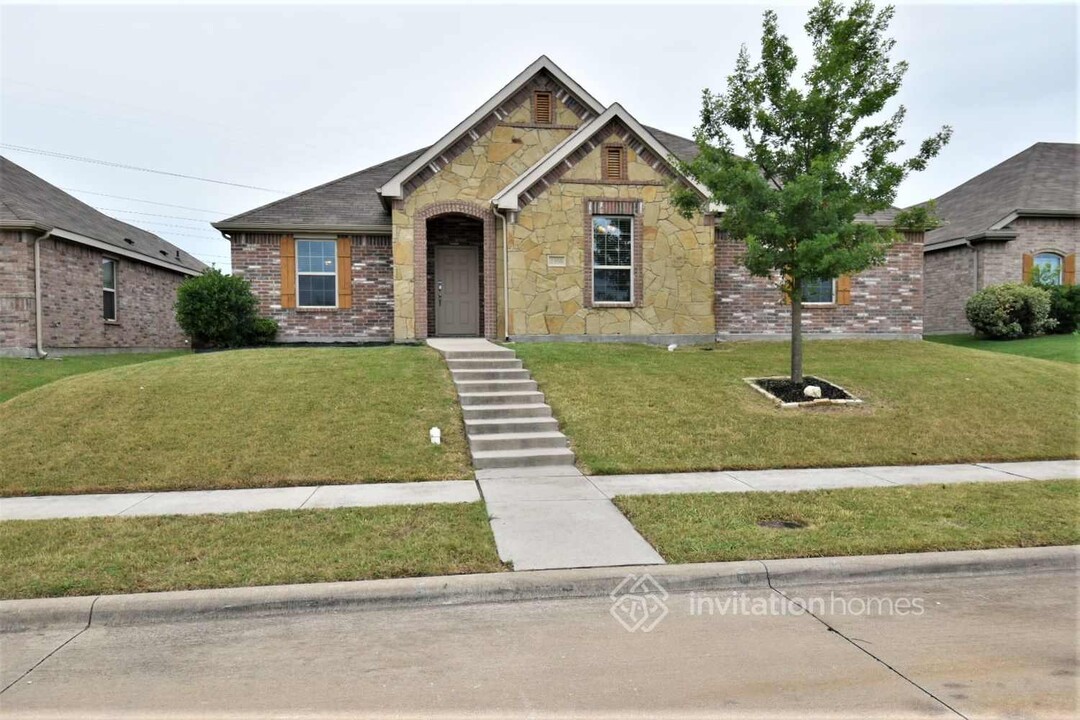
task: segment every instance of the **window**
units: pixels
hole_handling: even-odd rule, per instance
[[[1034,268],[1033,276],[1040,284],[1055,285],[1062,285],[1063,257],[1055,253],[1040,253],[1035,256],[1033,264]]]
[[[550,124],[554,122],[554,117],[552,97],[552,93],[548,91],[535,91],[533,99],[533,106],[534,122],[538,124]]]
[[[593,302],[597,304],[608,303],[632,303],[633,231],[633,216],[593,216]]]
[[[836,281],[831,279],[825,279],[821,280],[807,280],[802,283],[802,299],[805,304],[834,304],[836,297]]]
[[[336,307],[337,269],[337,244],[335,240],[307,240],[297,239],[296,244],[298,307]]]
[[[107,321],[116,321],[116,294],[117,284],[116,271],[117,261],[110,258],[103,258],[102,263],[103,305],[103,318]]]
[[[625,147],[618,145],[603,146],[603,160],[602,175],[604,180],[620,180],[625,178]]]

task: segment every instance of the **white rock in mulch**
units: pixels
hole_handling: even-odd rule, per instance
[[[673,352],[677,349],[678,345],[674,343],[667,345],[667,348],[669,352]]]
[[[822,391],[820,386],[813,385],[809,385],[804,388],[803,393],[805,397],[812,398],[822,398]]]

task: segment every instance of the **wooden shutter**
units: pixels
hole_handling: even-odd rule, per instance
[[[551,124],[553,120],[552,93],[545,91],[536,91],[534,94],[534,122],[541,124]]]
[[[1022,280],[1025,284],[1031,282],[1033,266],[1033,255],[1029,253],[1024,253],[1022,257]]]
[[[296,262],[295,239],[291,234],[281,237],[280,246],[281,290],[281,308],[296,308]]]
[[[1065,256],[1063,264],[1063,268],[1062,285],[1076,285],[1076,258],[1075,254],[1070,254]]]
[[[836,282],[836,305],[850,305],[851,301],[851,275],[841,275]]]
[[[352,267],[351,238],[343,236],[337,239],[337,307],[346,309],[351,308]]]
[[[614,145],[610,146],[604,146],[603,167],[603,179],[608,180],[619,180],[624,177],[625,157],[625,148],[621,146]]]
[[[786,289],[791,286],[791,275],[783,274],[783,283],[781,286],[781,299],[783,305],[791,305],[791,299],[788,294]]]

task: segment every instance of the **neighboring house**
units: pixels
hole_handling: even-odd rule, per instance
[[[177,285],[187,277],[200,274],[207,266],[156,235],[106,216],[7,159],[0,157],[0,356],[31,356],[44,352],[67,354],[83,351],[142,350],[185,347],[186,340],[174,317]]]
[[[214,224],[231,241],[233,271],[249,278],[265,313],[280,322],[279,341],[406,341],[439,335],[516,339],[630,339],[662,342],[787,335],[791,312],[773,282],[751,278],[737,262],[740,244],[719,238],[713,213],[682,217],[671,202],[672,182],[703,191],[671,165],[669,157],[692,158],[698,150],[693,141],[643,126],[618,103],[605,107],[546,57],[541,57],[435,144]],[[804,317],[808,333],[917,337],[921,335],[922,234],[912,234],[894,248],[885,267],[811,288]]]
[[[1038,143],[937,198],[937,212],[944,226],[927,233],[924,254],[925,276],[925,324],[927,333],[970,333],[972,329],[965,317],[965,303],[976,290],[995,284],[1028,282],[1034,267],[1045,268],[1048,276],[1058,283],[1075,284],[1075,260],[1080,232],[1080,145],[1064,143]]]

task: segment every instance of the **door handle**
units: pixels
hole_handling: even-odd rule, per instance
[[[441,306],[442,297],[443,291],[443,281],[439,281],[437,284],[437,304]]]

